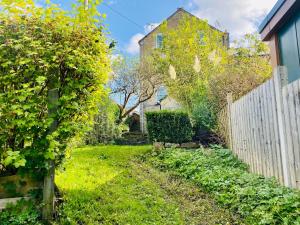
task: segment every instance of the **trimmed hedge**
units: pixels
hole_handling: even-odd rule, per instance
[[[187,151],[179,149],[169,149],[162,151],[157,155],[149,158],[149,161],[158,168],[171,171],[175,174],[193,182],[212,195],[218,203],[230,209],[233,213],[237,213],[243,219],[245,224],[250,225],[300,225],[300,194],[299,190],[295,190],[281,186],[274,179],[261,176],[248,172],[247,166],[241,162],[234,156],[230,150],[224,149],[218,146],[213,146],[212,149],[202,149],[195,151]]]
[[[156,142],[175,143],[182,143],[191,141],[193,135],[192,126],[188,114],[183,112],[173,111],[158,111],[154,112],[146,112],[147,126],[150,142],[158,141]]]

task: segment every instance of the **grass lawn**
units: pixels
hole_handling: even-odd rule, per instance
[[[85,147],[74,150],[71,157],[65,165],[66,171],[57,171],[56,182],[64,197],[64,202],[59,209],[60,219],[56,224],[83,224],[87,225],[106,224],[130,224],[135,225],[152,224],[159,225],[188,224],[186,225],[199,224],[215,225],[222,224],[241,224],[227,211],[218,207],[211,198],[202,192],[199,188],[188,182],[175,177],[168,173],[159,171],[135,156],[146,154],[151,150],[151,146],[101,146],[99,147]]]

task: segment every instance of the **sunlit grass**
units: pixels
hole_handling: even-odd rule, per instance
[[[163,190],[159,189],[159,185],[147,180],[138,180],[132,173],[130,164],[130,160],[134,156],[148,152],[151,148],[147,146],[130,147],[126,146],[103,146],[99,147],[88,147],[77,149],[72,153],[72,156],[65,165],[66,171],[57,173],[56,182],[64,197],[64,203],[61,207],[60,211],[62,215],[59,224],[88,224],[92,225],[97,224],[181,224],[178,210],[178,206],[165,200]]]
[[[140,155],[144,155],[151,150],[151,146],[99,146],[97,147],[85,147],[74,150],[70,158],[65,165],[65,172],[57,171],[56,182],[63,195],[64,203],[60,206],[59,213],[60,217],[55,224],[60,225],[96,225],[100,224],[137,225],[178,225],[182,224],[191,225],[201,224],[214,225],[241,224],[235,223],[231,215],[226,210],[219,208],[211,198],[204,193],[196,186],[183,180],[175,178],[172,175],[154,168],[147,161],[143,161],[144,157],[137,159],[136,156]]]

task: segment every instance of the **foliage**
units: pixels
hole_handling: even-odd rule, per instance
[[[162,74],[167,85],[170,95],[174,98],[186,108],[190,110],[193,106],[193,100],[195,96],[204,96],[207,92],[207,85],[210,77],[221,72],[226,61],[227,54],[226,53],[227,48],[223,44],[224,33],[212,28],[206,21],[190,16],[185,16],[179,21],[179,25],[175,28],[169,28],[166,22],[160,29],[160,31],[164,36],[162,49],[156,49],[153,53],[152,57],[157,60],[153,61],[156,65],[155,68]],[[175,69],[175,74],[170,74],[171,68]]]
[[[145,225],[188,224],[199,224],[199,221],[205,221],[207,225],[242,224],[240,223],[233,223],[230,213],[218,207],[214,201],[209,198],[196,186],[173,177],[154,168],[143,160],[142,162],[142,157],[151,150],[151,146],[98,146],[96,147],[86,147],[74,150],[72,153],[72,158],[68,161],[64,172],[59,172],[56,180],[59,187],[63,194],[65,200],[59,209],[60,218],[57,222],[58,225],[99,224],[141,224]],[[140,159],[136,160],[137,155]]]
[[[12,205],[8,206],[7,207],[6,209],[0,212],[0,221],[1,225],[40,225],[43,224],[39,222],[40,220],[40,215],[38,211],[38,210],[33,202],[24,200],[20,200],[16,205]]]
[[[125,121],[125,124],[129,127],[129,131],[132,132],[139,132],[141,131],[140,122],[140,116],[136,114],[133,114],[129,116],[128,117]]]
[[[224,40],[226,43],[227,34],[212,28],[206,21],[200,20],[195,17],[185,16],[180,21],[178,26],[174,28],[169,28],[167,22],[162,26],[159,32],[164,33],[163,48],[154,50],[152,54],[154,61],[156,71],[163,75],[164,82],[168,89],[170,96],[177,100],[191,116],[197,131],[202,128],[209,130],[214,129],[216,124],[216,114],[225,106],[227,93],[232,92],[235,98],[239,98],[263,82],[271,76],[271,67],[269,63],[268,49],[265,43],[260,40],[257,34],[249,34],[234,44],[234,48],[228,49],[224,44]]]
[[[274,224],[300,224],[300,195],[299,191],[280,186],[274,179],[268,178],[253,174],[247,172],[247,167],[242,163],[228,150],[216,146],[210,150],[208,149],[201,149],[196,152],[172,149],[161,152],[158,156],[151,159],[152,163],[159,167],[173,171],[180,176],[192,181],[202,187],[208,192],[212,194],[219,203],[229,208],[234,212],[240,214],[247,224],[251,225]]]
[[[232,93],[235,99],[238,99],[264,82],[272,76],[272,69],[270,63],[270,58],[267,45],[260,40],[258,34],[248,34],[234,44],[237,48],[229,50],[228,64],[226,65],[223,73],[217,74],[210,79],[209,84],[209,97],[218,111],[224,107],[226,103],[226,97],[228,93]]]
[[[159,111],[157,112],[147,112],[146,114],[147,124],[147,128],[150,140],[150,141],[155,142],[155,141],[159,142],[180,143],[191,141],[193,133],[191,123],[188,114],[183,112],[169,111]]]
[[[161,83],[161,79],[157,72],[155,74],[152,61],[147,62],[142,65],[140,65],[136,59],[132,60],[125,58],[120,58],[114,61],[113,66],[112,80],[110,86],[113,95],[117,94],[121,96],[121,102],[119,109],[119,113],[117,122],[122,123],[128,117],[130,113],[137,109],[140,104],[150,99],[155,93],[157,89]]]
[[[194,105],[190,113],[191,121],[192,119],[193,128],[196,134],[202,131],[210,131],[215,129],[216,121],[217,116],[216,115],[215,109],[209,100],[210,99],[206,96],[198,96],[193,100],[194,104]]]
[[[64,156],[67,142],[76,134],[84,131],[84,127],[88,125],[96,108],[96,100],[101,98],[105,92],[104,87],[109,71],[109,61],[107,56],[109,52],[101,23],[101,16],[96,9],[97,2],[92,1],[89,9],[85,11],[81,2],[74,6],[74,11],[66,12],[49,2],[45,8],[36,7],[32,0],[15,1],[11,0],[2,0],[0,18],[0,104],[0,161],[3,167],[19,167],[19,170],[34,171],[34,174],[42,174],[48,166],[47,160],[55,159],[57,164]],[[50,90],[58,92],[58,104],[49,104],[48,95]],[[50,132],[50,126],[54,127],[53,120],[57,120],[57,128],[54,132]],[[49,110],[53,112],[52,116],[47,115]]]
[[[103,143],[108,143],[113,141],[117,138],[119,138],[121,134],[123,129],[125,128],[125,125],[121,124],[117,124],[118,115],[119,111],[119,107],[106,96],[99,105],[98,107],[98,111],[94,118],[94,122],[93,129],[86,134],[84,138],[86,144],[91,144],[93,145]]]

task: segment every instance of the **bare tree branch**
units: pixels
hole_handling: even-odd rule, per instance
[[[120,60],[117,64],[113,66],[113,73],[112,80],[110,84],[111,94],[120,94],[122,99],[122,103],[119,109],[120,109],[118,121],[119,123],[123,122],[126,117],[137,108],[142,103],[152,98],[158,88],[162,83],[162,77],[156,73],[151,63],[143,63],[142,67],[137,61]]]

